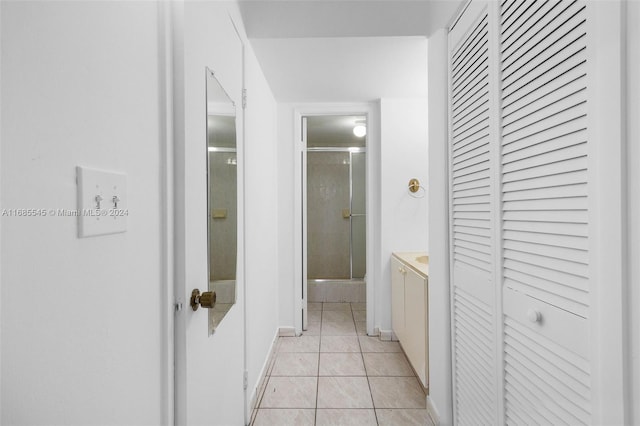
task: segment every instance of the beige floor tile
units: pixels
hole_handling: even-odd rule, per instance
[[[351,311],[351,307],[350,303],[342,303],[338,302],[334,303],[329,302],[325,302],[324,304],[323,302],[323,311],[333,311],[337,310],[346,311]]]
[[[415,377],[368,377],[375,408],[426,408],[426,397],[419,384],[418,379]]]
[[[359,321],[355,322],[356,325],[357,335],[362,336],[360,335],[364,336],[367,335],[366,326],[366,321]]]
[[[321,339],[320,352],[360,352],[360,344],[356,336],[324,336]]]
[[[366,376],[366,374],[361,353],[320,353],[320,359],[319,376]]]
[[[255,408],[259,407],[262,398],[264,394],[264,391],[268,382],[269,377],[267,376],[261,380],[259,385],[257,389],[256,390],[256,397]],[[255,411],[254,409],[253,415],[255,418]]]
[[[308,301],[307,306],[308,311],[322,311],[322,303],[320,302],[309,302]]]
[[[353,317],[355,321],[366,321],[366,311],[353,311]]]
[[[388,341],[381,341],[378,337],[362,336],[358,336],[361,349],[362,352],[403,352],[398,342]]]
[[[351,307],[352,311],[366,311],[366,303],[351,303]]]
[[[276,359],[275,364],[271,372],[271,376],[317,376],[319,353],[304,353],[284,352],[279,354]]]
[[[373,406],[368,384],[366,377],[318,377],[318,395],[317,408],[372,408]]]
[[[252,425],[257,426],[313,426],[315,419],[315,409],[259,409]]]
[[[403,352],[395,353],[363,353],[363,356],[368,376],[415,376],[413,371]]]
[[[261,403],[259,408],[315,408],[316,404],[317,377],[274,377],[270,377]]]
[[[308,311],[307,313],[308,317],[308,321],[309,323],[314,322],[320,322],[322,318],[322,311],[320,310],[316,310],[318,311]]]
[[[333,322],[323,321],[322,326],[322,336],[356,336],[356,329],[353,321]]]
[[[318,409],[316,416],[316,426],[377,426],[377,422],[374,409]]]
[[[353,315],[351,311],[343,311],[338,310],[334,311],[324,311],[322,314],[322,318],[323,322],[336,322],[353,321]]]
[[[435,426],[431,420],[426,409],[377,409],[376,412],[378,420],[380,426]]]
[[[320,322],[309,322],[307,325],[307,330],[303,330],[302,334],[308,336],[320,336],[321,324]]]
[[[279,340],[280,340],[278,350],[279,353],[288,352],[319,352],[320,338],[319,336],[308,336],[304,335],[297,337],[280,337]]]

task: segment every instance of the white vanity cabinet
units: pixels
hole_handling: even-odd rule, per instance
[[[427,262],[420,262],[416,259],[426,259],[426,255],[422,253],[394,253],[391,259],[392,291],[392,330],[399,341],[409,361],[416,372],[424,387],[428,387],[428,340],[427,336],[428,328],[427,302],[428,294],[428,275]]]

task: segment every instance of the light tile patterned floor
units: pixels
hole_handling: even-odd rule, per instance
[[[387,425],[391,426],[432,425],[426,410],[426,397],[398,342],[384,342],[375,337],[366,337],[365,324],[366,307],[364,303],[309,303],[309,329],[299,337],[279,337],[275,357],[271,362],[265,384],[259,393],[258,406],[252,417],[252,426],[314,426]]]

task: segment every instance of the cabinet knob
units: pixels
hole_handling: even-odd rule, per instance
[[[542,317],[541,313],[537,310],[533,309],[529,309],[527,312],[527,317],[531,322],[536,323],[541,322],[542,318]]]

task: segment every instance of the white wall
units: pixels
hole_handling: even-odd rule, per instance
[[[75,217],[2,217],[2,378],[1,423],[9,425],[32,424],[127,424],[154,425],[167,423],[167,366],[163,364],[163,296],[161,221],[161,130],[157,3],[147,2],[1,2],[2,14],[2,154],[2,208],[76,209],[76,165],[127,172],[129,218],[126,233],[78,240]]]
[[[294,203],[294,178],[296,180],[294,162],[295,156],[294,119],[294,104],[278,103],[278,128],[277,161],[279,166],[277,174],[278,182],[278,198],[277,202],[279,207],[278,222],[279,235],[278,246],[279,257],[278,262],[279,277],[278,298],[279,326],[294,327],[294,316],[294,286],[300,281],[295,278],[295,260],[294,245],[295,231],[294,226],[296,209]]]
[[[628,274],[629,290],[628,307],[630,326],[628,363],[631,370],[629,376],[631,393],[629,399],[632,403],[630,409],[630,424],[640,424],[640,312],[638,308],[640,304],[640,238],[640,120],[640,84],[638,78],[640,74],[640,28],[637,24],[640,20],[640,1],[628,1],[626,13],[627,37],[627,67],[626,71],[627,97],[627,173],[628,185],[627,191],[628,197],[628,250],[629,267]]]
[[[376,296],[376,326],[382,331],[391,331],[391,274],[390,257],[393,252],[428,251],[428,195],[431,184],[428,178],[428,99],[385,99],[380,100],[381,134],[380,184],[381,232],[381,280],[377,283]],[[411,178],[418,178],[423,189],[413,194],[408,191],[408,183]]]
[[[449,217],[448,170],[447,89],[448,85],[447,68],[447,30],[436,31],[429,39],[429,178],[430,187],[429,196],[429,233],[430,237],[429,282],[429,367],[430,389],[429,402],[430,408],[434,408],[442,424],[452,424],[451,373],[449,273]]]

